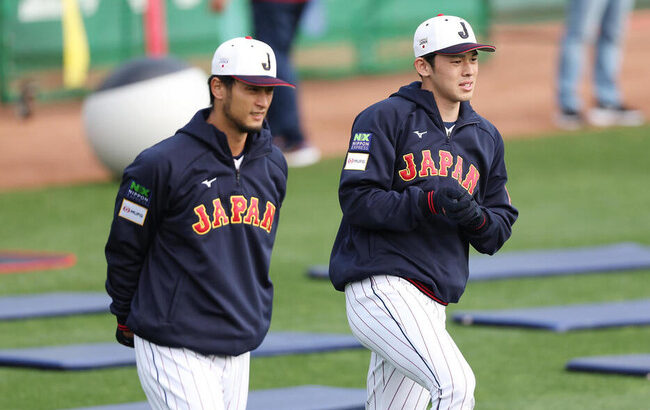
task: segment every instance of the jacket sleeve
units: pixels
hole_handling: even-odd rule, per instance
[[[378,109],[376,105],[367,109],[356,118],[352,128],[349,149],[341,175],[339,190],[339,200],[343,214],[350,224],[373,230],[409,231],[414,229],[424,218],[419,206],[420,199],[424,194],[420,188],[410,187],[400,192],[392,189],[396,154],[395,141],[399,132],[397,127],[402,120],[393,109]]]
[[[486,215],[488,221],[486,229],[479,233],[464,232],[473,247],[479,252],[492,255],[497,252],[511,235],[512,227],[518,216],[518,210],[512,205],[510,196],[506,188],[507,174],[504,156],[504,145],[502,139],[497,130],[497,143],[495,147],[495,153],[488,178],[487,187],[485,194],[480,204]]]
[[[273,145],[273,152],[270,158],[271,162],[279,169],[279,173],[272,173],[271,177],[276,187],[278,194],[278,208],[280,208],[285,198],[286,194],[287,183],[288,177],[288,166],[285,158],[280,149]]]
[[[112,299],[110,310],[117,318],[119,323],[125,323],[130,311],[131,302],[137,288],[141,270],[146,259],[150,245],[156,233],[157,221],[161,216],[166,196],[163,186],[162,167],[154,161],[150,152],[145,151],[137,157],[135,161],[125,169],[116,199],[113,219],[105,251],[107,267],[106,291]]]

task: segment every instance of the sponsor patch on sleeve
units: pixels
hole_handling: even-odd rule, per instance
[[[344,168],[346,170],[354,170],[365,171],[368,162],[369,154],[367,153],[348,152]]]
[[[371,143],[373,134],[368,132],[356,132],[352,138],[350,146],[350,151],[362,151],[369,152]]]
[[[131,180],[130,184],[127,191],[124,195],[130,200],[145,206],[149,206],[151,198],[151,190],[133,180]]]
[[[126,199],[123,199],[118,216],[128,220],[139,225],[143,225],[148,211],[148,209]]]

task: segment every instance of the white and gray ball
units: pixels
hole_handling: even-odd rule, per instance
[[[140,58],[127,62],[111,73],[98,89],[86,98],[83,104],[83,125],[88,139],[95,153],[102,163],[115,175],[120,175],[142,150],[172,135],[189,121],[196,111],[209,105],[208,77],[200,68],[191,67],[178,59],[166,58]]]

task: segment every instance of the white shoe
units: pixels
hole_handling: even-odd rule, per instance
[[[304,143],[293,148],[283,152],[286,160],[289,167],[303,167],[315,164],[320,160],[321,156],[320,151],[316,148],[308,144]]]
[[[589,123],[595,126],[602,127],[617,126],[639,126],[643,124],[645,120],[643,113],[639,110],[629,108],[621,105],[617,106],[606,106],[598,105],[598,106],[590,110],[588,116]]]

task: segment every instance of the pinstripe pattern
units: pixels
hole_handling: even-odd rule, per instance
[[[156,345],[135,335],[135,347],[137,370],[144,391],[150,404],[153,409],[232,410],[245,410],[247,401],[248,389],[250,352],[237,356],[205,356],[184,348],[172,348]]]
[[[449,410],[474,409],[473,393],[475,385],[473,372],[445,328],[446,315],[444,306],[427,297],[408,281],[394,276],[378,275],[367,279],[349,284],[345,287],[347,316],[352,331],[362,344],[372,350],[367,383],[368,397],[366,408],[371,410],[388,409],[425,409],[430,399],[433,409]]]

